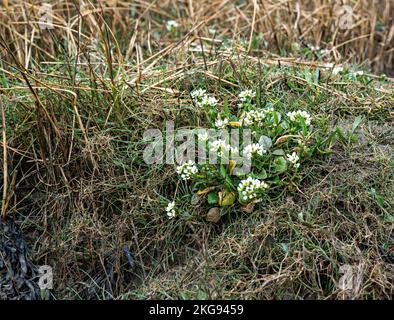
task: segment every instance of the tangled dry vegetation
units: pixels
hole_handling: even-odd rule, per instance
[[[266,1],[187,0],[181,1],[53,1],[53,29],[39,29],[39,2],[5,1],[0,10],[0,104],[2,116],[2,215],[19,226],[30,248],[30,258],[36,265],[52,265],[55,274],[53,296],[59,298],[106,299],[171,298],[266,298],[287,299],[326,298],[333,299],[366,298],[383,299],[392,298],[394,291],[394,220],[393,103],[394,5],[392,1],[346,1],[353,9],[353,29],[339,29],[340,8],[337,1]],[[142,161],[142,135],[146,128],[163,128],[165,120],[174,120],[178,127],[204,126],[205,122],[193,110],[189,94],[193,88],[206,87],[222,100],[235,98],[236,90],[260,85],[265,100],[304,109],[344,133],[329,154],[316,157],[306,163],[300,180],[287,187],[281,195],[248,214],[230,207],[216,225],[205,220],[207,208],[203,206],[188,208],[195,218],[179,223],[169,222],[163,208],[163,197],[170,197],[177,185],[173,169],[165,165],[149,166]],[[326,67],[328,62],[365,70],[364,77],[352,79],[344,75],[334,76]],[[343,264],[353,267],[356,279],[351,290],[340,290],[338,284]],[[349,135],[355,116],[362,116],[362,121],[355,131],[356,141]],[[167,20],[176,20],[179,26],[170,30],[166,29]]]

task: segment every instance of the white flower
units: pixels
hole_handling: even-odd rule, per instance
[[[246,202],[250,201],[257,197],[257,195],[263,191],[264,190],[268,188],[268,185],[263,181],[258,180],[253,178],[250,175],[248,178],[241,181],[240,182],[237,188],[241,201]]]
[[[221,157],[226,154],[227,156],[229,151],[231,151],[232,154],[236,153],[238,150],[239,149],[230,146],[225,140],[219,139],[218,140],[212,141],[210,144],[210,152],[212,152],[217,153],[219,157]]]
[[[206,141],[210,138],[209,137],[208,131],[205,131],[201,133],[198,133],[198,139],[201,141]]]
[[[252,125],[256,125],[261,126],[268,115],[272,114],[274,112],[274,108],[273,107],[269,107],[264,109],[258,110],[253,110],[247,111],[242,114],[240,118],[242,120],[243,124],[244,125],[248,126]]]
[[[206,90],[202,89],[198,89],[191,92],[191,96],[194,101],[198,107],[202,108],[203,107],[215,107],[217,104],[218,100],[214,97],[207,95]]]
[[[291,153],[293,154],[287,154],[287,160],[296,168],[298,168],[300,166],[299,161],[299,157],[297,153],[295,152]]]
[[[202,89],[197,89],[192,92],[191,91],[191,96],[193,99],[202,98],[206,95],[206,90]]]
[[[209,28],[208,31],[211,35],[213,35],[217,33],[217,30],[213,28]]]
[[[215,97],[209,96],[205,95],[207,96],[204,96],[201,102],[202,106],[209,106],[213,107],[216,106],[218,101],[217,100]]]
[[[249,89],[240,92],[239,97],[241,101],[242,102],[251,101],[255,96],[256,95],[254,91]]]
[[[248,126],[254,124],[261,125],[266,116],[266,111],[264,110],[252,110],[245,112],[241,117],[242,122],[243,120],[243,124]]]
[[[226,117],[225,119],[221,120],[223,119],[217,119],[215,122],[215,127],[219,129],[223,129],[227,126],[229,121],[228,120]]]
[[[228,152],[230,149],[230,145],[225,141],[221,139],[220,139],[213,141],[210,145],[210,151],[213,152],[217,152],[220,157],[223,156],[224,153],[228,153]]]
[[[175,207],[175,202],[173,201],[171,202],[169,202],[165,210],[166,210],[167,215],[169,219],[171,219],[175,217],[176,216]]]
[[[168,31],[170,31],[174,30],[178,27],[178,23],[174,20],[168,20],[166,24],[166,27]]]
[[[196,164],[191,160],[189,160],[189,161],[181,165],[177,166],[176,171],[180,176],[181,179],[183,180],[187,180],[191,179],[194,175],[198,173],[198,169]]]
[[[263,146],[258,143],[255,143],[248,145],[244,148],[243,152],[245,156],[249,157],[249,156],[257,154],[261,156],[265,153],[267,152],[264,148]]]
[[[345,69],[341,66],[335,66],[334,68],[334,63],[325,63],[323,66],[323,67],[328,69],[332,69],[332,74],[335,75],[336,75],[344,70]]]
[[[319,46],[309,45],[309,48],[310,50],[315,52],[320,50],[320,47]]]
[[[362,71],[354,71],[353,74],[355,76],[360,76],[364,75],[364,72]]]
[[[303,118],[304,120],[306,125],[310,125],[311,121],[311,117],[310,114],[305,111],[299,110],[297,111],[288,112],[287,115],[292,122],[295,122],[299,120],[299,118]]]

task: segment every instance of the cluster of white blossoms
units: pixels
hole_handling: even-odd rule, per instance
[[[166,210],[166,211],[168,218],[172,219],[173,218],[176,216],[175,207],[175,202],[173,201],[171,202],[169,202],[165,210]]]
[[[166,26],[167,30],[171,32],[171,31],[175,30],[178,26],[178,23],[174,20],[168,20],[166,24]]]
[[[191,92],[191,97],[194,99],[201,99],[205,96],[207,95],[206,92],[206,90],[199,88],[201,89],[197,89]]]
[[[217,100],[215,97],[209,96],[207,96],[203,98],[202,103],[201,101],[202,106],[208,106],[212,107],[216,106],[218,101]]]
[[[208,141],[209,137],[208,131],[205,130],[205,131],[198,133],[198,140],[201,141]]]
[[[193,176],[194,175],[198,173],[198,169],[196,164],[191,160],[189,160],[189,161],[181,165],[177,166],[176,171],[180,176],[181,179],[184,180],[188,180],[192,178]]]
[[[330,53],[331,51],[327,49],[323,49],[319,46],[316,46],[308,44],[307,45],[311,51],[318,53],[322,55],[326,55]]]
[[[248,89],[240,92],[239,97],[241,101],[241,102],[245,102],[250,101],[255,97],[256,93],[252,90]]]
[[[337,75],[338,74],[344,70],[344,68],[340,66],[337,66],[332,69],[332,73],[333,75]]]
[[[323,66],[323,67],[328,69],[332,69],[332,71],[331,71],[333,75],[336,75],[344,70],[345,69],[341,66],[334,66],[334,64],[332,63],[325,63]]]
[[[293,154],[287,154],[287,160],[296,168],[298,168],[300,165],[299,161],[299,157],[297,153],[295,152],[291,153]]]
[[[192,92],[191,91],[191,96],[198,107],[202,108],[205,107],[212,107],[216,106],[218,101],[217,100],[216,98],[208,95],[204,89],[198,89]]]
[[[350,72],[350,75],[355,77],[364,75],[364,72],[361,70],[357,71]]]
[[[272,107],[267,107],[267,108],[259,110],[253,110],[247,111],[242,114],[240,118],[241,118],[243,124],[248,126],[253,125],[262,125],[262,124],[265,118],[266,119],[268,115],[270,115],[274,112],[274,108]]]
[[[260,192],[268,188],[268,186],[265,182],[258,179],[252,178],[250,175],[248,178],[241,181],[240,182],[237,188],[238,192],[239,192],[240,200],[244,202],[248,202],[256,198],[259,192]]]
[[[226,117],[225,119],[217,119],[215,122],[215,127],[218,129],[223,129],[228,125],[229,121]]]
[[[292,122],[295,122],[299,120],[299,118],[303,118],[305,122],[306,125],[310,125],[311,121],[311,117],[309,113],[305,111],[299,110],[297,111],[288,112],[287,115]]]
[[[275,111],[273,107],[268,107],[264,109],[263,110],[263,111],[266,115],[271,114]]]
[[[266,116],[266,111],[264,110],[252,110],[245,112],[241,117],[241,119],[243,124],[249,126],[254,124],[261,125]]]
[[[263,146],[258,143],[254,143],[248,145],[244,148],[243,153],[245,156],[249,157],[256,154],[261,156],[267,152],[264,148]]]
[[[238,150],[239,149],[230,146],[225,140],[219,139],[218,140],[212,141],[210,144],[210,152],[217,153],[219,157],[223,157],[223,155],[228,155],[229,152],[233,153],[233,154],[237,152]]]

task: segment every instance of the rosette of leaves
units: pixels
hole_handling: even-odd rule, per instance
[[[249,100],[230,109],[229,102],[225,100],[222,107],[212,107],[205,111],[212,127],[217,119],[228,119],[227,129],[234,127],[251,129],[253,143],[258,143],[263,146],[266,151],[263,155],[253,155],[251,172],[247,175],[263,181],[270,186],[262,197],[278,194],[294,177],[299,176],[299,169],[289,164],[285,155],[295,152],[303,162],[317,152],[322,153],[328,152],[336,135],[326,130],[315,130],[313,124],[308,125],[302,117],[297,121],[291,121],[286,117],[286,113],[291,110],[277,110],[275,106],[270,103],[260,106]],[[193,179],[193,190],[197,190],[197,194],[201,197],[206,197],[208,204],[212,206],[232,206],[237,202],[243,205],[249,205],[239,200],[237,186],[241,180],[245,179],[245,175],[234,175],[233,170],[238,164],[230,159],[229,164],[202,165],[198,175]],[[242,117],[246,113],[252,111],[266,112],[266,116],[259,123],[243,124]],[[262,199],[252,199],[251,203],[257,202]],[[243,147],[241,140],[241,151]]]

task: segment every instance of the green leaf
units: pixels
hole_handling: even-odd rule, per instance
[[[335,132],[338,137],[341,141],[345,141],[345,136],[342,129],[338,127],[339,128],[336,128]]]
[[[185,292],[180,292],[181,301],[182,300],[189,300],[190,299],[187,293]]]
[[[276,112],[273,112],[274,123],[279,125],[281,120],[281,118],[282,118],[280,113],[275,111]]]
[[[282,121],[280,125],[282,128],[286,130],[289,129],[289,123],[286,121]]]
[[[298,88],[297,87],[292,81],[288,80],[287,79],[287,84],[290,88],[291,89],[295,91],[297,91]]]
[[[219,206],[230,206],[234,204],[236,198],[234,192],[231,192],[224,190],[220,192],[219,193],[219,200],[218,202]]]
[[[261,169],[260,173],[259,173],[255,176],[259,179],[266,179],[268,175],[267,174],[266,170],[265,169]]]
[[[375,200],[378,205],[382,208],[384,208],[385,201],[384,197],[377,192],[376,189],[372,188],[371,187],[371,192],[374,197]]]
[[[280,156],[284,156],[285,154],[284,150],[282,149],[277,149],[273,151],[272,154],[275,155]]]
[[[319,83],[319,80],[320,72],[318,68],[316,68],[314,74],[314,83],[317,84]]]
[[[223,112],[224,116],[228,117],[232,114],[231,113],[229,109],[228,100],[229,99],[225,98],[223,106]]]
[[[208,111],[209,116],[210,120],[214,123],[217,118],[217,111],[212,109]]]
[[[219,199],[218,194],[216,191],[213,191],[208,194],[208,203],[212,205],[217,204]]]
[[[227,171],[225,166],[224,165],[220,165],[220,173],[224,179],[225,178],[227,177]]]
[[[354,121],[352,127],[352,128],[348,134],[348,143],[356,141],[357,137],[354,134],[355,131],[362,121],[362,116],[357,116]]]
[[[308,128],[305,122],[305,119],[301,117],[300,119],[301,123],[302,131],[304,136],[306,136],[308,131]]]
[[[281,173],[286,171],[287,167],[287,162],[284,157],[279,157],[275,159],[274,164],[274,168],[276,172]]]
[[[270,184],[279,185],[279,186],[284,184],[284,182],[277,176],[276,176],[271,179],[270,180]]]
[[[390,223],[394,223],[394,216],[389,214],[389,213],[386,212],[384,216],[384,220],[390,222]]]
[[[221,176],[225,179],[225,184],[231,189],[235,189],[235,185],[234,187],[231,177],[228,172],[226,166],[222,165],[220,165],[220,172]]]
[[[203,291],[200,288],[197,292],[197,300],[204,300],[208,299],[208,295]]]
[[[357,116],[354,121],[352,127],[351,135],[353,135],[354,131],[355,131],[362,121],[362,119],[363,121],[362,116]]]
[[[308,67],[306,67],[305,70],[305,79],[310,86],[313,86],[312,77],[310,71]]]
[[[268,149],[272,147],[272,139],[270,137],[263,135],[262,135],[259,140],[259,144],[263,146],[265,148],[263,149]]]
[[[261,107],[260,102],[261,104],[261,96],[262,98],[261,88],[259,85],[256,91],[256,99],[258,107]]]

